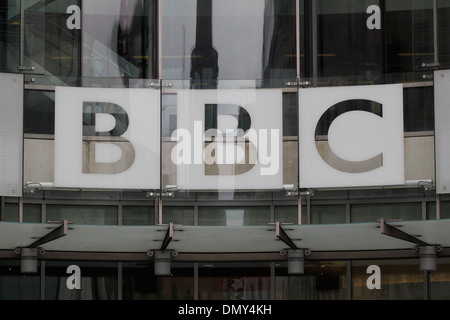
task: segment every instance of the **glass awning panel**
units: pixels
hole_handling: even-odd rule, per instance
[[[275,224],[260,226],[227,227],[219,226],[188,226],[174,225],[172,233],[166,248],[181,253],[254,253],[277,252],[286,249],[290,249],[288,245],[277,237]],[[170,225],[146,226],[113,226],[79,225],[69,224],[65,235],[38,246],[47,251],[90,252],[131,253],[160,250],[167,236]],[[280,225],[284,232],[298,248],[319,252],[334,251],[360,251],[409,249],[414,248],[417,244],[381,232],[380,222],[334,225]],[[12,250],[23,247],[28,247],[60,226],[60,224],[41,224],[0,222],[0,250]],[[431,220],[429,221],[417,221],[385,222],[390,226],[410,236],[428,244],[444,247],[450,246],[450,220]]]

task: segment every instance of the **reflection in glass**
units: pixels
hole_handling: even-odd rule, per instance
[[[309,263],[305,263],[305,274],[301,276],[293,276],[287,274],[287,267],[286,263],[275,263],[275,300],[343,300],[347,299],[348,292],[347,283],[346,262],[338,261],[314,261]]]
[[[415,220],[422,220],[422,207],[421,203],[393,203],[391,204],[360,204],[351,206],[351,220],[353,223],[368,222],[374,222],[382,218],[388,219]]]
[[[5,300],[38,300],[40,296],[40,263],[38,263],[38,273],[36,274],[25,275],[21,273],[20,261],[16,260],[14,261],[2,260],[0,263],[0,301]]]
[[[123,273],[122,290],[123,300],[192,300],[194,297],[194,286],[193,265],[190,263],[171,263],[171,275],[158,277],[154,275],[153,264],[145,263],[123,263],[122,275]]]
[[[71,261],[57,262],[47,261],[45,267],[45,300],[118,300],[117,263],[99,263],[93,262]],[[72,265],[79,266],[81,273],[81,289],[68,289],[67,284],[68,277],[71,275],[67,273],[67,268]]]
[[[155,208],[151,206],[123,206],[122,211],[122,225],[155,225]]]
[[[52,221],[58,221],[67,220],[74,224],[110,225],[117,225],[117,206],[107,206],[95,205],[91,206],[85,205],[81,206],[61,205],[47,205],[46,215],[46,219]]]
[[[219,207],[199,207],[198,212],[199,225],[229,226],[261,225],[266,224],[270,222],[270,207],[231,207],[227,208]]]
[[[193,0],[179,1],[169,0],[163,2],[162,12],[163,16],[163,39],[173,39],[163,42],[163,77],[169,79],[191,79],[195,87],[204,87],[205,82],[209,82],[206,87],[214,88],[217,80],[291,79],[296,77],[296,56],[295,1],[291,0],[266,1],[252,0],[243,1],[235,0]]]
[[[386,261],[379,260],[375,261],[356,261],[352,262],[352,268],[353,300],[422,300],[424,297],[424,280],[422,271],[420,271],[418,260],[396,260]],[[367,268],[372,265],[379,266],[381,275],[381,289],[377,290],[370,290],[367,286],[368,277]]]
[[[199,265],[199,278],[198,282],[199,292],[199,300],[265,300],[270,299],[270,269],[268,264],[246,263],[205,263]]]
[[[146,78],[153,79],[157,78],[156,43],[156,1],[148,0],[100,0],[98,1],[87,1],[83,3],[83,64],[82,69],[83,77],[103,77]]]

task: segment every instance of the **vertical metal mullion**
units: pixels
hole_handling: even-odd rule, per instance
[[[46,269],[45,261],[40,261],[40,300],[45,300],[45,267]]]
[[[439,58],[438,37],[438,23],[437,18],[438,20],[437,13],[437,0],[433,0],[433,29],[434,49],[434,62],[436,66],[439,62]]]
[[[25,0],[20,0],[20,14],[21,18],[20,29],[20,51],[19,64],[20,66],[24,66],[24,46],[25,40],[24,42],[25,22],[25,3],[24,5]]]
[[[194,300],[199,300],[199,285],[198,280],[199,282],[199,275],[198,277],[199,271],[198,273],[199,268],[198,266],[198,262],[194,262]]]
[[[117,288],[118,292],[118,300],[122,300],[123,299],[122,290],[123,290],[122,285],[122,281],[123,277],[122,273],[123,267],[122,262],[118,262],[117,268],[118,284]]]
[[[123,223],[123,207],[120,203],[118,206],[117,220],[118,218],[118,225],[122,225]]]
[[[158,80],[162,80],[162,30],[162,1],[158,0],[158,4],[157,2],[158,7],[157,11],[158,11],[157,23],[158,27],[158,75]]]
[[[301,80],[301,49],[300,38],[301,40],[300,33],[301,32],[300,25],[300,0],[296,0],[296,54],[297,60],[296,58],[297,68],[297,80]]]
[[[427,220],[427,205],[426,201],[423,201],[421,202],[422,206],[422,220]]]
[[[46,203],[42,203],[41,208],[41,223],[45,223],[46,221],[47,212]]]
[[[270,298],[271,300],[275,300],[275,264],[274,262],[270,262]]]
[[[19,209],[19,223],[23,223],[23,197],[20,197],[19,200],[19,205],[18,203]]]
[[[346,279],[348,291],[347,292],[347,298],[348,300],[352,300],[353,299],[353,295],[352,278],[352,261],[347,261],[346,264],[347,267],[346,270],[347,279]]]

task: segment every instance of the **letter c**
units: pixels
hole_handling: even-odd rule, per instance
[[[383,105],[375,101],[355,99],[356,100],[349,100],[338,103],[329,108],[321,117],[316,126],[315,136],[323,135],[327,136],[332,123],[338,117],[348,112],[357,111],[362,111],[374,114],[382,118],[383,116],[382,111]],[[348,173],[362,173],[374,170],[383,166],[383,153],[364,161],[358,161],[354,162],[345,160],[336,155],[331,148],[327,139],[324,145],[319,148],[319,144],[316,140],[316,147],[320,155],[325,162],[336,170]]]

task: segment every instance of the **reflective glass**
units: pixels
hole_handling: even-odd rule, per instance
[[[196,87],[204,87],[204,80],[213,81],[217,80],[280,79],[296,79],[296,44],[295,1],[291,0],[264,1],[254,0],[243,1],[235,0],[193,0],[183,1],[169,0],[162,2],[162,38],[172,40],[163,42],[162,52],[163,78],[168,79],[190,79],[197,84]]]
[[[352,261],[352,288],[354,300],[423,300],[425,296],[425,288],[423,272],[419,268],[419,264],[418,260],[391,260],[389,261],[378,260],[374,261]],[[380,273],[380,289],[376,289],[370,290],[367,286],[368,279],[371,273],[367,273],[368,267],[372,265],[378,266]]]
[[[56,261],[47,261],[45,264],[45,300],[117,300],[118,296],[117,263],[112,263],[73,261],[66,261],[62,262]],[[74,272],[67,272],[69,265],[79,266],[80,270],[81,279],[79,279],[80,283],[80,289],[68,289],[67,282]],[[72,278],[71,284],[77,283]]]
[[[117,213],[117,206],[92,206],[84,205],[80,206],[62,205],[48,205],[46,211],[46,221],[58,221],[67,220],[71,223],[76,224],[110,225],[117,225],[118,220]]]
[[[270,222],[270,207],[230,207],[226,208],[220,207],[198,207],[199,225],[243,226],[248,225],[264,225]]]
[[[305,264],[305,271],[304,275],[288,275],[287,263],[275,263],[275,300],[346,300],[348,293],[347,281],[346,262],[340,261],[312,261]]]
[[[199,266],[199,278],[198,282],[199,300],[266,300],[270,299],[270,268],[268,263],[201,263]]]

